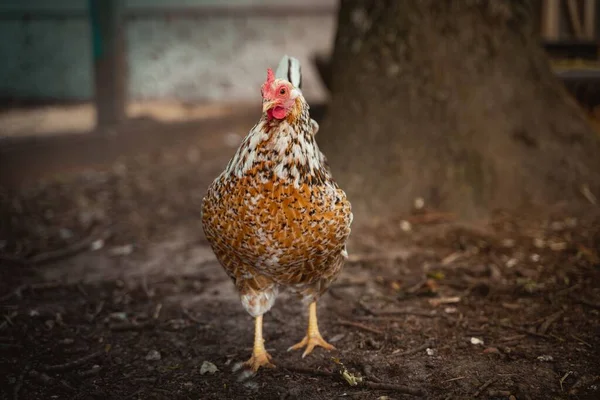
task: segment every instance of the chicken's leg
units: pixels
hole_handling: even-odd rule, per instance
[[[255,372],[261,367],[275,368],[275,365],[271,363],[271,357],[266,350],[264,346],[264,340],[262,334],[262,328],[263,316],[261,315],[255,318],[255,334],[253,350],[252,355],[249,360],[244,363],[245,366],[250,368],[251,370]]]
[[[316,302],[312,302],[309,307],[309,317],[308,328],[306,336],[298,343],[290,347],[288,351],[292,350],[296,350],[307,346],[302,356],[302,359],[312,352],[315,346],[319,346],[324,348],[328,350],[332,350],[336,348],[324,340],[321,335],[318,328],[316,309]]]

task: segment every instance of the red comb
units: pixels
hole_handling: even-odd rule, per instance
[[[273,72],[271,68],[268,68],[267,71],[267,81],[268,83],[272,83],[274,81],[275,77]]]
[[[262,88],[263,97],[268,90],[270,85],[275,79],[274,73],[273,72],[271,68],[268,68],[267,71],[267,79],[264,84],[263,83],[261,90]]]

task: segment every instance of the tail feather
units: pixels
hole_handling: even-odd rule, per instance
[[[278,65],[275,75],[276,79],[284,79],[290,82],[294,86],[299,89],[302,89],[302,78],[300,62],[299,60],[293,57],[287,56],[289,55],[284,55]],[[315,120],[311,119],[311,123],[313,132],[313,135],[316,135],[319,129],[319,125]]]
[[[278,65],[275,75],[277,79],[283,79],[287,80],[291,83],[297,88],[302,89],[302,79],[301,68],[299,60],[293,57],[287,56],[289,55],[284,55]]]

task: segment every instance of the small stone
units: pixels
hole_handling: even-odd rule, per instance
[[[502,303],[502,307],[503,307],[510,310],[517,310],[521,308],[521,305],[517,303]]]
[[[65,228],[61,228],[60,230],[59,228],[59,235],[61,238],[61,239],[65,240],[69,239],[73,237],[73,232],[69,229]]]
[[[204,361],[201,366],[200,373],[202,375],[206,374],[207,373],[213,374],[218,371],[218,369],[215,364],[212,363],[208,361]]]
[[[512,268],[517,265],[518,261],[516,258],[510,258],[506,263],[506,267],[508,268]]]
[[[530,257],[531,261],[535,262],[539,262],[541,257],[540,256],[539,254],[534,254],[536,253],[530,255]]]
[[[394,77],[398,75],[400,71],[400,66],[397,64],[390,64],[387,70],[387,75],[390,77]]]
[[[569,228],[573,228],[577,226],[578,225],[578,221],[577,218],[573,217],[570,217],[565,219],[565,225],[569,227]]]
[[[553,361],[553,357],[550,355],[540,355],[542,356],[538,356],[537,359],[542,362],[551,362]]]
[[[113,170],[116,174],[120,176],[124,176],[127,172],[127,167],[124,163],[118,162],[113,165]]]
[[[104,240],[100,239],[93,241],[92,244],[90,246],[90,250],[92,251],[96,251],[104,247]]]
[[[405,220],[402,220],[400,224],[401,231],[408,232],[412,230],[412,226],[411,223]]]
[[[502,240],[502,246],[507,248],[511,248],[515,246],[515,240],[513,239],[507,238]]]
[[[435,350],[430,348],[427,348],[426,350],[426,354],[429,356],[433,356],[435,354]]]
[[[115,312],[110,314],[110,319],[116,320],[119,321],[123,321],[127,320],[127,313],[123,312]]]
[[[471,337],[470,342],[474,345],[483,345],[484,343],[484,341],[483,340],[476,337]]]
[[[252,390],[257,390],[259,389],[259,385],[256,381],[252,380],[249,380],[243,383],[244,388],[245,387]]]
[[[498,348],[494,347],[489,347],[483,350],[484,355],[485,354],[499,354],[500,352]]]
[[[161,360],[161,355],[159,351],[155,350],[150,350],[146,356],[145,359],[148,361],[154,361]]]
[[[551,242],[549,246],[551,250],[556,251],[561,251],[566,249],[567,248],[567,244],[566,242],[562,242],[554,241],[556,242]]]
[[[444,307],[444,312],[450,314],[456,313],[457,312],[457,308],[455,307],[446,307],[445,309]]]
[[[118,246],[114,247],[110,249],[109,254],[113,256],[122,256],[131,254],[133,250],[133,245],[131,244],[126,244],[128,245]]]
[[[424,208],[425,204],[425,202],[423,198],[419,197],[414,200],[414,205],[415,209],[419,210]]]
[[[40,315],[39,311],[35,309],[33,309],[29,311],[29,316],[32,317],[36,317]]]

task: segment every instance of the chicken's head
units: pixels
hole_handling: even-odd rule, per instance
[[[269,68],[267,71],[267,79],[261,89],[263,101],[263,112],[267,113],[269,119],[275,118],[280,120],[286,118],[296,105],[296,100],[300,94],[299,89],[295,88],[291,83],[286,80],[280,79],[275,79],[273,71]]]

